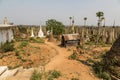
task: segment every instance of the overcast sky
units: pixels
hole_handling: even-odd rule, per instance
[[[39,25],[41,20],[43,26],[47,20],[50,19],[55,19],[62,22],[65,25],[69,25],[70,23],[69,18],[70,16],[74,16],[75,20],[75,24],[78,25],[83,25],[83,18],[86,17],[88,18],[87,23],[89,25],[97,25],[97,22],[98,18],[96,16],[96,12],[100,11],[104,12],[105,19],[106,21],[106,25],[113,25],[115,19],[115,21],[116,25],[120,25],[120,0],[0,0],[0,22],[1,24],[3,22],[3,18],[6,17],[8,18],[8,22],[13,22],[15,24],[28,24],[33,25],[31,24]]]

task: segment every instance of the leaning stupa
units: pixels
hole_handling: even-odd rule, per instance
[[[117,78],[120,79],[120,35],[119,38],[115,41],[110,50],[110,51],[107,52],[105,59],[106,65],[105,63],[106,69],[108,69],[108,70],[112,76]]]

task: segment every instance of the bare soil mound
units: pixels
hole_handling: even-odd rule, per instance
[[[51,58],[55,56],[57,53],[54,48],[50,47],[49,46],[45,44],[33,43],[28,43],[30,44],[24,47],[19,48],[20,42],[18,43],[19,42],[15,43],[16,50],[14,51],[5,53],[0,53],[1,56],[4,54],[4,57],[1,57],[0,61],[0,66],[7,66],[11,69],[21,66],[23,66],[25,68],[36,67],[42,65],[44,65],[49,62]]]

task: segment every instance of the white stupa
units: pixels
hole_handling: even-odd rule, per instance
[[[40,24],[40,29],[38,33],[38,37],[41,37],[39,38],[44,37],[45,37],[41,27],[41,26]]]
[[[31,30],[31,37],[34,37],[33,27]]]

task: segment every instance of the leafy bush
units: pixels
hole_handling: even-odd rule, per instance
[[[17,50],[15,50],[15,56],[19,56],[19,51]]]
[[[42,74],[38,72],[35,70],[33,71],[35,72],[33,72],[31,77],[30,80],[42,80]]]
[[[50,76],[46,79],[49,80],[53,80],[53,78],[54,77]]]
[[[50,71],[48,72],[48,76],[47,80],[54,80],[54,78],[58,78],[62,75],[61,74],[59,71],[53,70],[54,71]]]
[[[42,72],[40,73],[35,70],[34,71],[31,76],[30,80],[55,80],[53,79],[58,78],[62,75],[61,74],[60,72],[55,70],[47,72],[43,73],[45,72]]]
[[[104,71],[104,67],[103,63],[99,62],[95,63],[93,66],[94,71],[95,69],[95,73],[100,74]]]
[[[53,78],[57,78],[62,75],[61,74],[59,71],[54,70],[51,74]]]
[[[109,73],[105,72],[105,70],[104,65],[105,65],[104,61],[100,61],[102,62],[98,62],[93,65],[93,68],[95,72],[99,78],[102,78],[106,80],[111,80],[111,75],[110,77]]]
[[[14,44],[12,43],[5,43],[5,44],[1,46],[0,51],[4,53],[7,52],[12,51],[16,48],[14,48]]]
[[[46,21],[46,30],[49,31],[47,30],[51,31],[52,28],[53,34],[54,35],[59,35],[63,33],[64,33],[64,25],[60,22],[54,19],[49,19],[51,20]]]
[[[106,72],[102,72],[100,75],[100,77],[106,80],[111,80],[111,79],[110,75]]]
[[[75,60],[77,56],[76,55],[74,52],[73,54],[69,56],[69,59]]]

